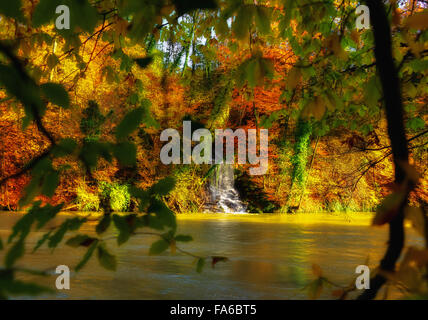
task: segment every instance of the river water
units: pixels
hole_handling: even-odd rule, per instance
[[[79,273],[71,275],[71,289],[59,291],[55,289],[55,275],[41,279],[21,274],[21,279],[34,281],[56,290],[56,295],[43,295],[38,298],[99,299],[307,299],[307,291],[302,289],[312,278],[311,267],[314,262],[322,267],[324,275],[333,282],[346,285],[355,277],[355,268],[366,261],[369,255],[369,267],[374,268],[384,252],[387,238],[387,227],[371,227],[369,214],[354,215],[350,217],[342,213],[334,215],[250,215],[244,214],[226,215],[216,214],[182,215],[178,217],[179,234],[191,234],[194,242],[180,244],[181,248],[198,255],[225,256],[230,260],[226,262],[219,262],[213,269],[208,261],[202,274],[196,273],[193,258],[179,253],[173,255],[168,252],[159,256],[148,256],[149,245],[157,238],[140,235],[134,237],[127,243],[117,248],[115,240],[108,240],[109,250],[118,256],[118,270],[114,272],[107,271],[100,267],[95,255]],[[33,255],[30,250],[45,232],[32,232],[28,237],[27,254],[17,265],[28,268],[54,268],[59,265],[75,266],[86,250],[61,245],[53,252],[45,246]],[[0,213],[0,236],[4,243],[13,225],[21,215],[8,213]],[[407,245],[422,245],[422,240],[408,228]],[[92,233],[96,222],[87,222],[79,232]],[[331,299],[331,289],[325,289],[321,295],[321,299]],[[46,227],[57,225],[64,215]],[[116,231],[111,229],[105,237],[111,237]],[[0,252],[2,261],[5,250]]]

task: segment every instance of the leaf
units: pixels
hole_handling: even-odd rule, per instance
[[[313,275],[317,277],[318,278],[322,277],[322,270],[320,266],[316,264],[312,264],[312,271]]]
[[[50,54],[47,59],[47,66],[52,70],[55,66],[59,64],[60,62],[58,58],[55,54]]]
[[[22,281],[16,280],[14,280],[4,284],[4,290],[10,294],[13,295],[21,295],[33,296],[38,295],[42,293],[53,293],[53,290],[49,288],[37,285],[38,284],[31,283],[27,283]]]
[[[87,219],[73,218],[71,219],[67,219],[59,228],[49,239],[48,246],[50,248],[54,248],[61,242],[65,235],[68,230],[72,231],[78,229],[86,220]]]
[[[135,59],[135,61],[141,69],[142,68],[147,68],[153,61],[153,57],[151,56],[149,56],[147,57]]]
[[[417,185],[421,177],[415,166],[410,164],[407,162],[401,161],[400,163],[399,161],[399,166],[403,169],[406,174],[406,178],[410,180],[414,185]]]
[[[133,166],[136,164],[136,160],[137,150],[135,144],[128,142],[122,142],[113,146],[113,153],[121,165],[126,166]]]
[[[174,213],[166,206],[164,202],[157,199],[152,199],[152,200],[151,204],[147,210],[150,213],[155,213],[156,217],[151,217],[151,222],[155,222],[158,226],[162,228],[166,226],[172,228],[174,231],[176,228],[176,219]],[[156,221],[152,221],[155,220],[152,218],[156,218]]]
[[[4,246],[3,245],[2,239],[0,237],[0,251],[3,250]]]
[[[77,272],[83,268],[89,260],[91,257],[98,244],[98,241],[94,241],[96,242],[93,242],[91,246],[90,246],[85,254],[82,259],[75,268],[76,273]]]
[[[68,240],[65,244],[72,247],[77,247],[81,246],[88,247],[94,242],[98,240],[95,238],[93,238],[87,235],[76,235]]]
[[[69,108],[70,106],[70,101],[68,93],[64,88],[62,85],[54,83],[46,83],[39,86],[42,90],[43,95],[52,103],[64,108]]]
[[[52,153],[55,157],[59,158],[64,156],[71,155],[77,147],[77,143],[74,139],[70,138],[63,138],[65,139],[61,139],[59,143],[53,148]]]
[[[323,117],[326,111],[326,107],[324,102],[323,101],[320,97],[316,97],[314,100],[310,100],[306,105],[302,111],[302,117],[307,118],[313,115],[316,120],[321,120]]]
[[[159,180],[156,184],[152,186],[150,190],[152,194],[157,194],[155,195],[163,196],[167,195],[175,188],[175,184],[176,182],[174,178],[170,177],[166,177],[166,178]]]
[[[107,230],[111,223],[111,216],[109,215],[104,215],[102,219],[99,222],[96,227],[96,233],[99,235],[103,233]]]
[[[175,241],[180,242],[188,242],[193,241],[193,240],[192,236],[188,235],[178,235],[175,237]]]
[[[379,226],[389,222],[394,218],[398,211],[404,199],[405,195],[403,192],[394,192],[385,197],[381,203],[378,207],[374,218],[371,225],[377,225]]]
[[[158,240],[151,245],[149,252],[150,255],[154,255],[159,254],[163,252],[169,248],[169,244],[167,241],[163,240]]]
[[[144,109],[140,107],[140,108],[135,109],[126,114],[121,123],[117,126],[116,131],[116,137],[117,139],[121,139],[125,138],[138,128],[143,119],[144,113]]]
[[[228,260],[228,258],[226,257],[217,256],[213,256],[212,258],[212,262],[211,264],[213,269],[217,263],[220,262],[227,262]]]
[[[270,33],[271,32],[271,28],[270,24],[271,20],[269,9],[266,7],[261,6],[257,6],[255,17],[255,20],[257,27],[261,33],[262,34],[266,35]]]
[[[20,20],[21,21],[23,20],[23,16],[21,11],[22,3],[21,5],[21,0],[14,0],[12,1],[0,1],[0,14],[3,14],[4,16]]]
[[[38,27],[52,20],[55,15],[56,7],[61,4],[59,0],[40,0],[34,11],[32,15],[32,19],[33,25],[34,27]]]
[[[115,271],[116,271],[117,265],[116,257],[108,252],[104,244],[97,247],[98,251],[98,260],[101,266],[108,270]]]
[[[381,95],[378,84],[378,80],[377,76],[374,76],[365,84],[364,89],[365,101],[367,105],[371,108],[377,108],[378,102],[381,97]]]
[[[337,289],[332,291],[332,296],[336,298],[340,298],[344,295],[345,291],[342,289]]]
[[[143,99],[141,105],[144,111],[143,117],[143,121],[146,125],[148,127],[152,127],[156,129],[160,128],[160,125],[152,115],[150,111],[151,102],[147,99]]]
[[[414,207],[406,206],[404,210],[405,218],[411,222],[413,228],[423,237],[425,237],[425,222],[424,213],[421,207]]]
[[[407,28],[417,29],[419,30],[423,30],[428,28],[428,10],[425,10],[421,12],[418,12],[407,18],[404,24]]]
[[[291,90],[295,89],[301,78],[301,72],[300,68],[294,67],[288,72],[286,80],[286,85],[289,90]]]
[[[119,234],[117,240],[118,245],[120,245],[128,241],[132,231],[129,224],[127,223],[126,218],[116,214],[114,215],[113,216],[113,220],[114,224],[118,230]]]
[[[59,183],[59,175],[57,171],[49,171],[44,178],[43,184],[42,187],[42,194],[47,195],[45,196],[51,197],[53,196],[57,187]]]
[[[308,289],[308,297],[313,300],[318,299],[322,292],[323,286],[323,282],[324,282],[322,278],[318,278],[309,284]]]
[[[199,258],[197,262],[196,271],[199,273],[201,273],[203,270],[205,263],[205,258]]]
[[[414,118],[409,119],[406,124],[406,127],[412,130],[418,130],[422,129],[426,127],[426,123],[425,122],[422,118],[418,117],[414,117]]]
[[[249,34],[249,30],[251,23],[252,25],[253,14],[252,10],[249,9],[249,6],[240,6],[239,8],[233,24],[232,29],[235,34],[236,38],[241,39],[241,40],[248,36]]]
[[[50,231],[43,235],[41,239],[38,240],[38,241],[33,249],[33,253],[35,253],[49,238],[53,230]]]
[[[24,255],[25,249],[24,239],[20,239],[10,248],[5,257],[4,262],[6,268],[11,268],[18,259]]]

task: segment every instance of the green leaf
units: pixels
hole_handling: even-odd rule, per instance
[[[205,263],[205,258],[199,258],[197,262],[196,271],[199,273],[201,273],[203,270]]]
[[[53,148],[52,153],[56,158],[63,157],[69,155],[71,155],[77,147],[77,143],[74,139],[70,138],[64,138]]]
[[[114,224],[118,230],[119,234],[117,240],[118,245],[120,245],[128,241],[132,231],[128,223],[127,222],[125,217],[116,214],[114,215],[113,216],[113,220]]]
[[[159,254],[163,252],[169,248],[169,244],[167,241],[163,240],[158,240],[151,245],[149,252],[150,255],[154,255]]]
[[[166,178],[159,180],[156,184],[151,187],[151,193],[156,195],[163,196],[167,195],[175,188],[175,184],[176,182],[174,178],[170,177],[166,177]]]
[[[59,228],[49,239],[48,246],[50,248],[54,248],[61,242],[67,231],[71,231],[79,229],[82,224],[86,221],[86,219],[74,218],[70,219],[67,219]]]
[[[59,0],[40,0],[33,13],[32,18],[33,25],[34,27],[38,27],[44,24],[49,22],[53,19],[55,15],[56,7],[61,4]]]
[[[53,231],[52,229],[51,231],[50,231],[43,235],[41,239],[40,238],[33,249],[33,253],[34,253],[48,240],[50,236]]]
[[[416,117],[408,120],[406,124],[407,128],[414,130],[417,130],[422,129],[426,127],[426,123],[425,122],[422,118],[418,117]]]
[[[421,72],[427,70],[428,68],[428,60],[424,60],[416,59],[409,63],[409,65],[413,70],[417,72]]]
[[[91,246],[90,246],[85,254],[82,259],[75,268],[76,273],[77,272],[83,268],[89,260],[91,257],[98,244],[98,241],[94,241],[96,242],[93,242]]]
[[[51,197],[53,196],[57,187],[59,183],[59,175],[57,171],[49,171],[44,178],[43,184],[42,187],[42,194],[47,195],[45,196]]]
[[[69,239],[65,244],[72,247],[77,247],[81,246],[88,247],[94,242],[98,240],[95,238],[93,238],[87,235],[83,235],[79,234]]]
[[[36,228],[38,230],[44,226],[47,222],[51,220],[62,210],[64,203],[58,204],[60,205],[54,206],[54,207],[49,204],[48,204],[43,207],[33,209],[35,210],[34,214],[38,222]]]
[[[176,228],[176,219],[174,213],[166,206],[164,202],[153,198],[152,202],[147,211],[150,213],[155,213],[156,217],[151,217],[152,222],[158,223],[158,226],[165,227],[163,226],[169,227],[175,230]],[[156,221],[152,218],[156,218],[157,221]]]
[[[365,98],[367,105],[371,108],[376,108],[378,103],[378,100],[381,98],[381,94],[379,90],[378,84],[378,80],[376,76],[374,76],[366,83],[365,88]]]
[[[43,95],[52,103],[64,108],[69,108],[70,106],[70,101],[69,96],[67,92],[62,85],[54,83],[45,83],[40,86],[42,90]]]
[[[258,29],[260,30],[261,34],[267,35],[271,32],[270,21],[271,23],[270,13],[268,8],[261,6],[257,6],[255,17],[256,24]]]
[[[23,256],[23,255],[25,251],[25,246],[24,239],[20,239],[10,248],[5,257],[4,262],[6,268],[11,268],[18,259]]]
[[[180,242],[188,242],[193,241],[193,240],[192,236],[188,235],[178,235],[175,237],[175,241]]]
[[[108,252],[104,244],[98,246],[98,259],[101,266],[108,270],[115,271],[117,267],[117,264],[116,257]]]
[[[41,286],[38,285],[33,283],[29,283],[17,280],[3,281],[0,280],[0,287],[9,294],[12,295],[21,295],[33,296],[38,295],[42,293],[54,293],[52,292],[54,291],[49,288]]]
[[[0,14],[2,14],[7,17],[13,18],[22,21],[23,17],[21,10],[21,0],[15,0],[11,1],[0,1]]]
[[[249,29],[252,23],[253,15],[253,11],[249,9],[251,8],[248,6],[243,6],[239,7],[237,15],[234,22],[232,26],[232,29],[238,39],[242,39],[246,37],[249,33]]]
[[[153,61],[153,57],[149,56],[147,57],[135,59],[135,61],[138,65],[139,67],[143,68],[147,68]]]
[[[114,145],[113,149],[113,153],[121,165],[126,166],[133,166],[136,164],[136,160],[137,150],[135,144],[128,142],[122,142],[115,145]]]
[[[142,121],[145,113],[144,109],[140,107],[131,111],[127,114],[125,116],[119,125],[117,126],[116,131],[116,137],[117,139],[121,139],[125,138],[138,128],[138,127]]]
[[[104,215],[102,219],[99,222],[96,227],[96,233],[99,235],[103,233],[107,230],[111,223],[111,216],[109,215]]]
[[[160,127],[159,123],[156,120],[152,115],[150,111],[151,102],[147,99],[143,99],[142,102],[141,107],[143,108],[144,112],[143,117],[143,121],[146,125],[148,127],[152,127],[156,129],[159,129]]]
[[[59,60],[58,58],[55,54],[50,54],[47,59],[47,64],[49,68],[50,69],[52,69],[61,62]]]

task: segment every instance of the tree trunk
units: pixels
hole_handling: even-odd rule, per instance
[[[408,149],[404,126],[402,101],[399,78],[392,55],[392,49],[391,32],[384,4],[381,0],[365,0],[370,10],[370,18],[374,36],[375,46],[374,50],[376,61],[377,71],[381,81],[388,127],[388,133],[391,143],[393,159],[395,167],[395,181],[398,186],[404,182],[406,175],[401,165],[408,162]],[[380,269],[388,271],[394,271],[396,262],[400,256],[404,243],[404,230],[403,226],[404,208],[407,202],[407,196],[401,205],[396,216],[389,222],[389,240],[387,250],[383,258],[380,263]],[[373,299],[386,281],[385,277],[377,275],[370,281],[370,289],[366,289],[357,299]]]

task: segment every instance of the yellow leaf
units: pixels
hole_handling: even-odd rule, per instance
[[[321,267],[317,264],[312,264],[312,273],[318,278],[322,277],[322,271]]]
[[[125,35],[127,31],[128,26],[128,22],[126,20],[119,18],[117,18],[115,26],[115,30],[118,34]]]
[[[360,35],[357,29],[353,29],[350,35],[351,39],[358,45],[360,41]]]
[[[405,195],[403,192],[397,192],[390,194],[386,197],[383,200],[376,210],[376,214],[372,222],[372,225],[382,225],[392,220],[398,212],[399,209],[404,199]]]
[[[170,250],[172,254],[175,254],[176,252],[176,244],[175,240],[171,240],[170,245]]]
[[[334,98],[332,97],[330,93],[326,92],[323,96],[323,101],[325,105],[329,111],[334,111],[336,109],[335,104]]]
[[[418,184],[420,177],[420,175],[416,168],[412,165],[406,162],[403,161],[399,163],[400,167],[405,171],[407,179],[408,178],[414,185]]]
[[[309,284],[308,289],[308,295],[310,299],[318,299],[321,294],[323,287],[323,280],[319,278]]]
[[[428,250],[426,249],[421,249],[411,246],[407,249],[407,250],[402,262],[400,264],[399,271],[408,267],[420,268],[425,267],[428,263]]]
[[[411,222],[412,226],[420,235],[424,237],[425,235],[425,224],[424,213],[422,209],[418,207],[412,207],[408,206],[404,209],[405,217],[405,218]]]
[[[424,11],[415,13],[415,14],[407,18],[405,25],[407,28],[418,29],[422,30],[428,28],[428,9]]]
[[[342,48],[340,41],[340,36],[337,34],[331,34],[325,41],[327,48],[331,50],[335,56],[342,60],[346,60],[347,59],[347,55],[346,51]]]
[[[168,16],[175,10],[175,6],[173,5],[166,5],[161,8],[160,13],[163,16]]]
[[[286,84],[288,89],[292,90],[295,89],[300,80],[301,76],[301,73],[300,68],[294,67],[288,72],[287,77]]]
[[[343,293],[344,295],[344,290],[342,289],[337,289],[332,291],[332,296],[338,298],[342,297]]]
[[[321,120],[326,110],[326,107],[324,103],[323,99],[322,99],[318,97],[308,103],[304,108],[302,112],[302,117],[309,118],[307,117],[314,116],[316,120]]]

